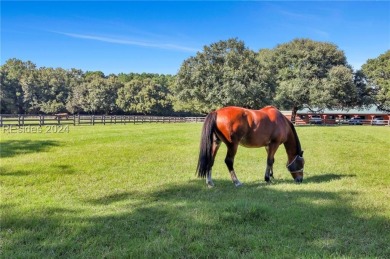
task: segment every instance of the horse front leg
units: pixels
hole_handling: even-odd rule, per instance
[[[234,158],[237,151],[238,145],[231,145],[233,146],[228,146],[228,149],[227,154],[225,160],[225,164],[226,164],[230,174],[232,180],[235,186],[238,187],[242,185],[242,184],[238,179],[235,172],[233,165],[234,165]]]
[[[272,143],[272,142],[266,147],[267,155],[267,164],[264,179],[267,183],[271,183],[271,177],[274,178],[273,173],[273,168],[274,160],[275,162],[274,156],[278,147],[279,146],[275,143]]]
[[[264,178],[267,183],[270,183],[271,181],[270,179],[271,177],[274,178],[273,175],[273,167],[274,161],[273,157],[272,159],[267,158],[267,165]]]

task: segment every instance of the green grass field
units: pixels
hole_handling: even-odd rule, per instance
[[[235,189],[224,163],[226,148],[221,146],[213,171],[216,188],[207,189],[204,180],[195,177],[201,124],[142,124],[136,125],[70,126],[69,133],[8,133],[1,129],[1,258],[157,258],[325,258],[390,258],[390,128],[365,126],[321,127],[297,127],[306,160],[304,184],[296,185],[285,167],[286,157],[283,145],[278,150],[274,167],[275,179],[273,184],[267,185],[263,182],[266,157],[265,149],[239,148],[235,165],[238,177],[245,185]]]

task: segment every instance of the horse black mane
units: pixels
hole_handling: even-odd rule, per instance
[[[299,138],[295,129],[295,127],[291,121],[289,121],[289,124],[290,126],[294,136],[297,143],[296,147],[297,149],[297,155],[301,156],[302,158],[303,154],[303,150],[302,152],[300,141]]]

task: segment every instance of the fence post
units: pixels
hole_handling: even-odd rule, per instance
[[[24,115],[20,115],[19,113],[18,118],[18,127],[24,126]]]
[[[93,126],[94,124],[94,120],[95,118],[93,114],[91,117],[91,122]]]
[[[0,115],[0,127],[3,127],[3,116]]]

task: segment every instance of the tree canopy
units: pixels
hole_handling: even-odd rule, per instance
[[[220,41],[209,46],[205,46],[202,52],[198,52],[196,56],[190,58],[184,61],[177,75],[175,90],[179,102],[184,103],[183,108],[198,112],[206,112],[222,106],[234,105],[252,108],[257,108],[271,103],[272,97],[272,92],[266,80],[263,80],[259,68],[259,63],[256,57],[256,53],[245,46],[244,42],[234,39],[230,39],[226,41]]]
[[[362,67],[362,71],[367,81],[368,86],[370,87],[373,92],[374,101],[378,108],[381,110],[390,112],[390,49],[388,51],[374,59],[369,59]]]
[[[331,43],[314,41],[309,39],[296,39],[288,43],[282,44],[271,50],[261,50],[259,53],[259,58],[268,71],[273,71],[272,81],[275,88],[275,103],[280,107],[287,109],[292,109],[293,115],[299,109],[304,107],[313,110],[320,110],[326,108],[345,108],[354,106],[357,98],[356,88],[353,79],[353,71],[347,62],[343,51],[339,50],[337,46]]]
[[[25,62],[15,59],[10,59],[0,68],[1,90],[1,113],[31,113],[40,113],[51,114],[60,112],[105,114],[122,113],[126,112],[147,114],[172,113],[171,87],[173,83],[172,76],[155,74],[135,74],[135,73],[105,76],[102,71],[90,71],[84,72],[76,69],[66,70],[59,68],[38,68],[30,61]],[[138,88],[133,89],[134,96],[126,95],[126,102],[131,104],[131,108],[123,104],[123,95],[130,86],[135,85],[140,81],[151,82],[146,84],[140,84]],[[132,103],[131,100],[139,100]]]
[[[51,114],[60,112],[105,114],[122,113],[167,115],[189,113],[195,114],[206,113],[224,106],[233,105],[256,109],[271,104],[283,109],[290,109],[294,112],[303,107],[314,110],[329,109],[343,109],[356,108],[375,104],[381,110],[390,111],[390,51],[367,61],[359,71],[353,71],[346,58],[345,53],[332,43],[315,41],[308,39],[295,39],[271,49],[262,49],[256,52],[248,48],[243,41],[234,38],[216,42],[206,46],[194,56],[184,60],[177,75],[167,75],[148,73],[125,73],[105,75],[100,71],[90,71],[84,72],[78,69],[70,69],[38,67],[30,61],[25,62],[17,59],[8,59],[0,68],[0,81],[1,113],[23,114],[28,113],[42,113]]]
[[[116,103],[123,111],[132,113],[153,114],[168,114],[172,113],[172,108],[171,95],[168,86],[164,84],[159,84],[157,79],[146,78],[144,79],[133,79],[128,82],[122,87],[118,91],[118,97]]]

